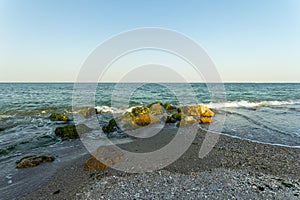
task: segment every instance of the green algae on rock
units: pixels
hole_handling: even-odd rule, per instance
[[[56,135],[62,138],[67,138],[74,139],[79,138],[79,134],[83,134],[88,132],[92,130],[92,129],[83,124],[76,125],[72,124],[71,125],[63,126],[65,127],[60,127],[56,128],[55,132],[55,136]]]
[[[52,120],[59,121],[69,121],[69,119],[67,115],[59,113],[53,113],[48,117]]]
[[[119,128],[114,118],[110,120],[108,124],[109,125],[104,125],[102,128],[102,129],[104,133],[108,133],[113,132],[118,130]]]
[[[16,162],[17,165],[16,168],[29,168],[37,166],[45,162],[51,162],[55,160],[55,157],[51,155],[43,155],[39,156],[33,155],[35,156],[27,156]]]

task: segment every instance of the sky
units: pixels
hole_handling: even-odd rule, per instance
[[[199,44],[213,61],[222,81],[227,82],[300,82],[300,0],[211,0],[207,1],[195,0],[126,0],[87,1],[71,0],[0,0],[0,82],[75,82],[84,62],[93,51],[106,40],[122,32],[145,27],[158,27],[177,31],[189,37]],[[150,63],[149,56],[150,51],[129,56],[131,60],[147,58]],[[117,81],[121,78],[115,76],[115,71],[108,70],[105,81]],[[126,63],[119,61],[119,67],[123,67],[124,75],[126,75],[126,68],[133,64],[127,59]],[[177,72],[186,71],[187,66],[178,62]],[[155,62],[163,58],[172,60],[172,56],[161,55],[156,58]],[[197,78],[190,77],[189,82],[198,81]]]

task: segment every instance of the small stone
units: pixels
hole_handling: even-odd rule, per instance
[[[56,135],[62,138],[68,138],[72,139],[79,138],[79,134],[83,134],[88,132],[92,130],[92,129],[83,124],[76,125],[72,124],[73,125],[69,125],[62,127],[60,127],[56,128],[55,132],[55,136]]]
[[[43,156],[29,156],[25,157],[20,160],[15,163],[17,163],[17,167],[15,168],[29,168],[37,166],[45,162],[51,162],[55,160],[55,157],[50,155],[46,156],[42,155]]]
[[[67,117],[65,114],[56,113],[53,113],[48,117],[52,120],[61,121],[69,121],[68,115]]]

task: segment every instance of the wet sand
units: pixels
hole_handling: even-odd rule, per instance
[[[300,149],[257,143],[230,137],[222,135],[215,146],[209,154],[201,160],[198,156],[199,150],[205,136],[205,132],[199,130],[194,141],[187,151],[176,161],[170,165],[162,169],[155,172],[149,172],[160,176],[169,176],[179,174],[181,178],[178,184],[188,184],[184,181],[192,174],[199,174],[203,173],[202,176],[212,180],[221,181],[222,178],[219,173],[220,170],[229,176],[231,171],[241,173],[245,176],[249,173],[249,178],[258,175],[275,176],[274,180],[292,180],[294,189],[291,194],[297,198],[298,191],[298,184],[300,184]],[[140,176],[150,174],[139,175],[118,171],[111,168],[104,171],[84,171],[83,168],[85,161],[89,156],[88,154],[70,161],[66,161],[56,172],[48,182],[42,185],[36,191],[26,194],[22,197],[16,195],[16,198],[27,199],[83,199],[87,198],[87,193],[95,191],[94,197],[98,195],[106,199],[114,192],[106,188],[113,188],[114,191],[120,189],[117,183],[123,179],[127,179],[133,181],[138,181]],[[174,128],[164,130],[159,134],[150,139],[139,139],[131,143],[117,145],[120,147],[129,151],[136,152],[147,152],[162,147],[174,138],[172,132]],[[113,180],[102,190],[99,184],[108,179]],[[282,190],[283,194],[279,192],[277,197],[285,196],[285,190]],[[129,193],[127,197],[132,199],[134,194]],[[237,192],[242,186],[234,186]],[[228,197],[225,190],[223,198]],[[187,196],[188,199],[194,196]],[[210,180],[200,180],[204,182]],[[96,189],[92,187],[98,185]],[[250,191],[249,196],[253,195]],[[284,182],[282,187],[285,188]]]

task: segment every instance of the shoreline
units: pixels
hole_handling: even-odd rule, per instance
[[[300,178],[300,149],[257,143],[221,135],[218,142],[209,154],[202,159],[198,159],[198,152],[205,135],[203,131],[199,130],[194,141],[187,151],[176,161],[168,166],[154,172],[138,174],[132,174],[119,171],[110,168],[104,171],[84,171],[83,167],[88,155],[83,156],[74,160],[66,161],[62,167],[58,169],[50,181],[42,186],[37,190],[22,197],[21,199],[82,199],[95,197],[92,191],[102,192],[103,199],[107,198],[114,192],[108,189],[102,188],[101,183],[107,180],[117,179],[111,183],[110,188],[118,189],[118,183],[124,179],[128,182],[135,180],[136,181],[145,176],[149,176],[156,180],[158,173],[169,174],[170,176],[179,177],[179,183],[184,182],[192,174],[202,174],[203,178],[207,176],[217,181],[221,181],[223,179],[218,175],[220,171],[224,174],[227,174],[229,179],[236,173],[249,178],[259,175],[275,177],[274,180],[278,179],[288,182],[293,182],[293,189],[290,197],[300,194]],[[119,145],[118,146],[127,150],[138,152],[141,151],[147,151],[154,149],[167,143],[173,137],[170,133],[171,129],[163,131],[160,137],[149,139],[139,139],[133,142]],[[249,190],[263,195],[266,190],[260,191],[251,187],[259,187],[252,185]],[[129,198],[134,198],[134,194],[129,193]],[[283,184],[281,192],[286,192]],[[236,191],[242,188],[235,186]],[[210,180],[197,180],[205,182]],[[226,191],[223,196],[226,197]],[[281,195],[290,195],[284,193]],[[279,180],[278,184],[281,184]]]

